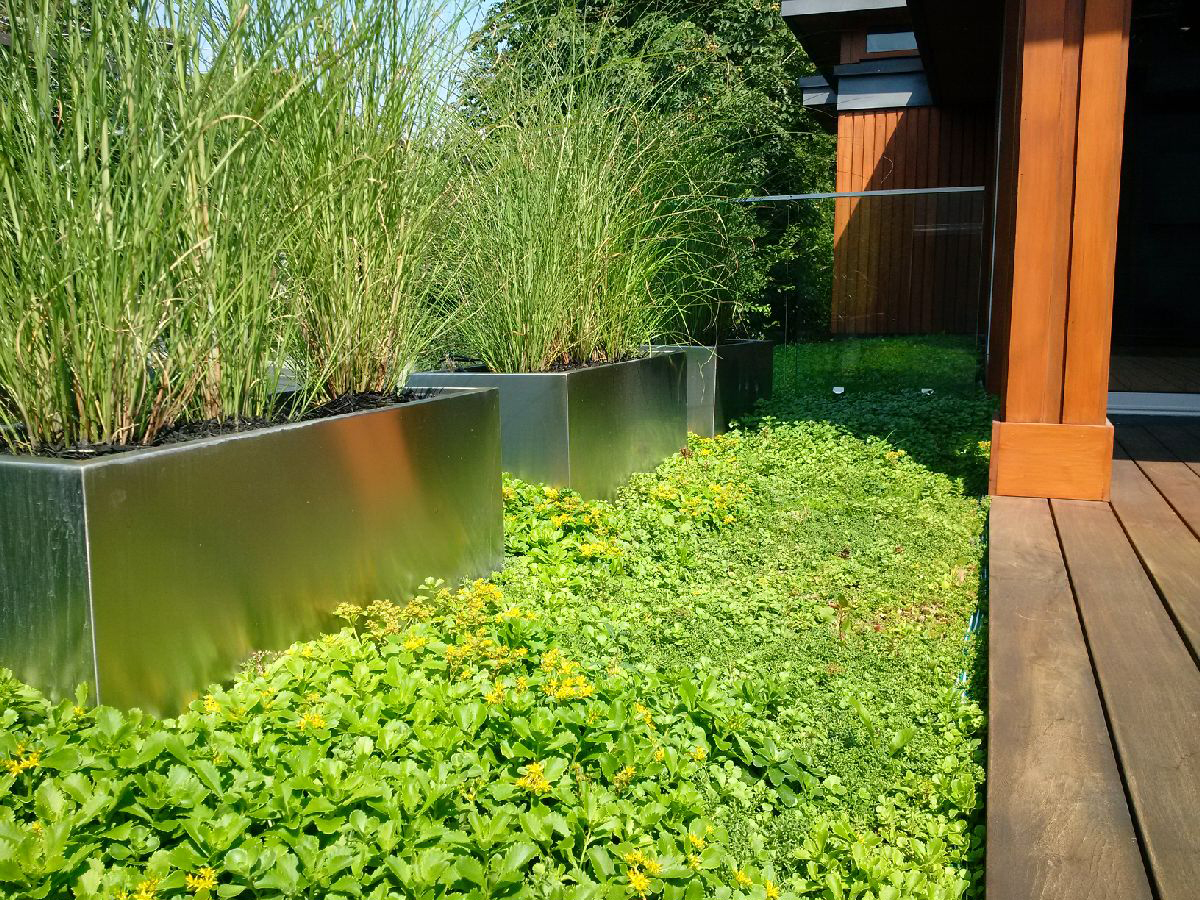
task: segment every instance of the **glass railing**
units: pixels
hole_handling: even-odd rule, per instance
[[[985,349],[988,306],[986,193],[981,189],[800,196],[754,201],[759,213],[776,230],[790,227],[798,238],[792,260],[782,263],[776,279],[786,285],[773,301],[778,336],[786,345],[803,344],[803,354],[784,358],[797,366],[796,378],[845,391],[876,387],[918,390],[972,389],[979,383]]]

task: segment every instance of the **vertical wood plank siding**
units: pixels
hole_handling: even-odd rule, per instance
[[[922,196],[841,199],[836,201],[834,280],[830,330],[840,334],[973,333],[977,326],[981,289],[982,219],[986,200],[983,194],[945,194]],[[913,108],[843,113],[838,119],[837,191],[853,191],[984,185],[992,180],[993,121],[989,109],[917,107]]]

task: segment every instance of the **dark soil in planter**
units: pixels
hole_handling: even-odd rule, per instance
[[[447,373],[527,374],[559,374],[633,361],[647,357],[644,355],[580,362],[556,363],[545,369],[534,372],[493,372],[478,360],[461,357],[449,357],[443,360],[442,365],[437,371]]]
[[[619,358],[586,362],[556,363],[544,371],[548,373],[563,373],[580,370],[634,361],[645,358],[645,356],[631,356]]]
[[[232,420],[209,420],[179,424],[160,432],[152,443],[141,445],[118,444],[48,445],[40,447],[34,457],[77,460],[96,458],[151,447],[160,447],[189,442],[200,439],[252,431],[299,421],[310,421],[358,412],[362,412],[410,402],[426,395],[424,391],[405,390],[401,392],[366,392],[346,394],[300,413],[286,399],[275,416]],[[11,455],[0,449],[0,456]]]

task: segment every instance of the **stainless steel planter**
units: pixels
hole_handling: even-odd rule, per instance
[[[684,350],[687,354],[687,387],[688,431],[708,438],[727,430],[731,421],[749,413],[760,399],[769,399],[772,393],[774,344],[770,341],[742,340],[714,346],[657,345],[653,348],[655,353]]]
[[[525,479],[573,489],[590,498],[610,498],[633,472],[651,470],[686,443],[685,353],[669,353],[632,361],[579,369],[561,373],[508,374],[423,372],[410,378],[409,387],[450,386],[483,386],[499,388],[504,470]]]
[[[338,603],[404,598],[429,575],[450,579],[489,573],[503,564],[498,393],[494,391],[454,391],[392,407],[81,461],[0,457],[0,664],[53,695],[62,696],[87,681],[104,703],[171,713],[256,649],[275,649],[318,633]]]

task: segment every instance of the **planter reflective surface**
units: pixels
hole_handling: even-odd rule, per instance
[[[655,345],[654,353],[687,351],[687,384],[688,430],[704,438],[727,430],[730,422],[752,411],[758,400],[769,399],[772,393],[774,348],[773,342],[760,340],[741,340],[713,346],[675,345]]]
[[[483,372],[434,372],[415,374],[409,381],[409,387],[452,386],[494,387],[499,389],[504,470],[526,480],[572,488],[588,498],[610,498],[632,473],[651,470],[686,443],[685,354],[669,353],[626,362],[582,368],[560,373],[502,374]]]
[[[85,681],[102,702],[170,714],[257,649],[280,649],[331,624],[330,612],[338,603],[405,598],[428,576],[450,579],[487,574],[503,565],[498,393],[491,391],[439,391],[407,404],[79,461],[0,456],[0,664],[56,697]]]

